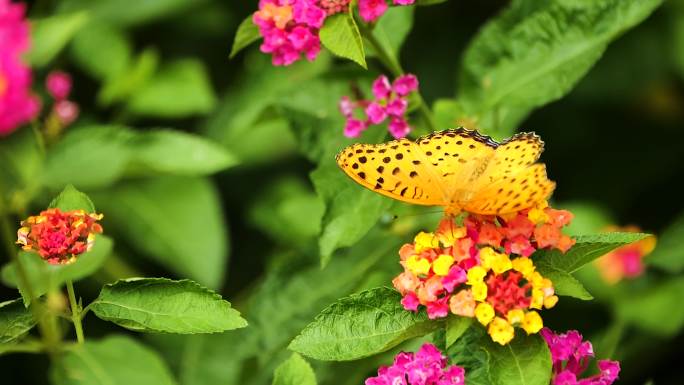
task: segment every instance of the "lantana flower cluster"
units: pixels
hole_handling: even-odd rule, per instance
[[[365,381],[365,385],[464,385],[465,381],[465,372],[462,367],[455,365],[447,366],[447,358],[442,354],[438,348],[431,344],[425,343],[416,353],[402,352],[395,357],[393,365],[386,367],[380,367],[378,371],[378,376],[369,378]]]
[[[414,242],[403,246],[399,252],[404,271],[393,280],[393,285],[403,295],[402,304],[406,310],[418,311],[420,306],[424,306],[430,319],[445,317],[450,312],[458,316],[475,317],[487,330],[493,340],[504,346],[513,339],[515,326],[522,328],[529,334],[536,333],[543,327],[543,321],[537,310],[553,307],[558,301],[552,282],[537,271],[530,256],[535,250],[555,248],[566,252],[575,242],[560,230],[572,220],[572,214],[567,211],[553,209],[544,205],[521,211],[506,218],[469,214],[459,226],[452,217],[443,219],[435,233],[420,232],[415,238]]]
[[[373,82],[372,87],[373,100],[357,100],[353,101],[345,95],[339,103],[340,110],[346,119],[344,134],[348,137],[357,137],[370,126],[381,124],[388,120],[388,130],[394,138],[403,138],[412,130],[405,117],[409,103],[408,97],[412,92],[417,91],[419,83],[415,75],[407,74],[396,78],[392,84],[386,76],[381,75]],[[354,112],[358,109],[363,110],[365,117],[361,119],[356,117]]]
[[[319,31],[327,17],[339,13],[348,11],[350,0],[259,0],[259,10],[254,13],[252,20],[257,25],[264,40],[260,48],[262,52],[272,54],[272,64],[278,66],[287,66],[299,60],[303,54],[310,61],[314,61],[321,49]],[[388,8],[387,0],[359,0],[358,4],[360,17],[367,22],[376,21]],[[394,5],[406,5],[413,4],[415,0],[393,0]]]
[[[597,259],[595,263],[599,270],[603,279],[610,284],[614,284],[620,281],[624,278],[635,278],[643,274],[644,270],[643,258],[649,254],[654,250],[657,241],[655,236],[650,235],[642,240],[620,247]],[[611,226],[605,230],[610,231],[632,232],[637,233],[642,231],[638,226],[629,226],[623,227]]]
[[[29,25],[25,17],[25,3],[14,3],[9,0],[0,0],[0,136],[9,134],[17,128],[33,119],[38,113],[40,109],[40,100],[31,93],[31,69],[23,63],[22,58],[29,49],[30,42]]]
[[[104,231],[98,221],[102,219],[103,214],[87,213],[83,210],[78,210],[63,212],[56,207],[42,211],[38,216],[32,216],[21,222],[21,227],[18,231],[18,242],[25,251],[35,251],[50,264],[67,264],[75,261],[78,255],[90,250],[94,242],[95,235]]]
[[[600,371],[599,374],[586,378],[581,379],[577,378],[588,368],[589,362],[594,356],[593,348],[591,342],[587,341],[583,341],[582,336],[578,331],[572,330],[564,334],[557,334],[545,327],[540,333],[548,345],[551,352],[553,369],[552,385],[608,385],[612,384],[617,380],[620,370],[619,362],[608,360],[598,360],[597,365]]]

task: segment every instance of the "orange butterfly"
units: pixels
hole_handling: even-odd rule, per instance
[[[545,144],[533,133],[519,133],[500,143],[475,131],[459,128],[434,133],[418,138],[414,143],[406,138],[381,144],[354,144],[344,149],[336,157],[339,167],[349,176],[364,187],[398,200],[414,204],[445,207],[447,214],[454,215],[464,211],[477,214],[490,215],[508,214],[532,207],[546,200],[554,190],[556,184],[547,178],[545,165],[537,162]]]

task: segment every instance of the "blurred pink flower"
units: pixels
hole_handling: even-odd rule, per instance
[[[38,98],[31,93],[31,69],[21,61],[21,57],[29,47],[29,26],[24,17],[25,11],[25,5],[21,3],[13,3],[8,0],[0,0],[0,135],[7,135],[23,124],[34,118],[40,110],[40,103]]]
[[[54,114],[56,115],[62,127],[70,126],[77,118],[79,114],[79,106],[74,102],[67,100],[58,100],[53,107]]]
[[[387,11],[388,7],[386,0],[359,0],[358,6],[359,8],[359,13],[362,19],[367,22],[371,22],[376,20],[379,18]]]
[[[51,71],[48,75],[46,79],[46,88],[48,92],[54,99],[58,100],[62,100],[66,99],[69,95],[71,91],[72,85],[72,81],[71,77],[68,73],[61,71]]]
[[[318,33],[327,15],[326,11],[318,6],[315,0],[261,0],[259,4],[259,10],[253,14],[253,23],[258,26],[260,33],[264,39],[260,48],[262,52],[272,54],[272,63],[278,66],[282,65],[287,66],[299,60],[302,54],[310,61],[315,60],[321,48]]]
[[[413,74],[399,76],[392,84],[385,75],[379,76],[373,83],[371,88],[374,99],[353,101],[348,96],[343,96],[339,105],[341,113],[348,119],[345,129],[345,135],[349,137],[357,137],[361,132],[357,130],[350,130],[348,126],[358,127],[358,119],[353,116],[355,108],[363,108],[367,118],[363,128],[364,130],[370,125],[381,124],[389,118],[388,130],[394,138],[403,138],[412,130],[405,117],[408,107],[408,95],[418,89],[418,80]]]

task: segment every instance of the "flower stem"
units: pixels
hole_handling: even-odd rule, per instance
[[[358,23],[360,32],[373,49],[379,61],[391,72],[394,77],[399,77],[405,73],[397,57],[381,43],[373,33],[372,29],[368,27],[365,23]],[[418,105],[418,109],[430,130],[431,131],[436,131],[437,127],[434,121],[432,113],[427,105],[420,92],[416,91]]]
[[[49,310],[36,298],[35,293],[32,287],[26,270],[21,260],[17,254],[15,245],[13,241],[13,235],[11,222],[8,216],[4,215],[0,215],[0,225],[7,249],[11,259],[13,261],[17,274],[18,281],[21,287],[23,287],[30,299],[31,303],[29,308],[37,324],[46,349],[52,357],[57,350],[59,346],[61,338],[56,324],[54,315],[49,314]]]
[[[40,154],[42,158],[45,158],[46,154],[46,147],[45,140],[44,136],[41,131],[37,121],[33,120],[31,124],[32,131],[35,138],[39,151]]]
[[[80,306],[76,300],[73,284],[71,280],[67,280],[66,283],[71,310],[71,315],[72,321],[74,325],[78,343],[83,345],[84,341],[84,337],[81,320],[81,310]]]

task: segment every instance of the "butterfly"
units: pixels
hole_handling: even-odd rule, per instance
[[[380,144],[354,144],[341,151],[336,158],[338,166],[357,183],[373,191],[407,203],[432,206],[443,206],[448,215],[455,215],[463,211],[485,215],[499,215],[512,213],[535,206],[548,198],[555,188],[555,183],[547,178],[545,165],[537,162],[545,145],[535,133],[519,133],[500,143],[485,135],[461,127],[433,133],[419,138],[414,142],[404,138]]]

